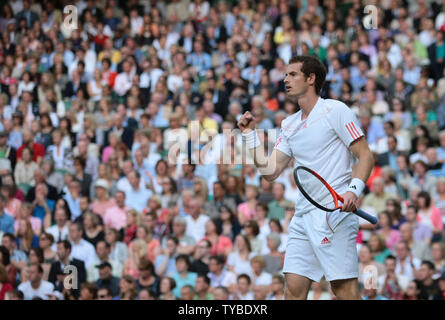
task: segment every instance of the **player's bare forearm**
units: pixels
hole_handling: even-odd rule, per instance
[[[261,145],[254,149],[250,149],[249,152],[253,160],[255,165],[258,169],[261,174],[266,180],[271,181],[275,180],[282,172],[287,166],[291,158],[287,155],[281,151],[274,149],[270,156],[267,156],[263,146]]]
[[[365,138],[361,137],[352,143],[349,148],[354,155],[354,156],[358,158],[358,163],[353,169],[352,175],[352,179],[357,178],[365,183],[369,177],[373,167],[374,159],[367,142]],[[348,212],[350,211],[354,211],[356,208],[357,195],[351,191],[347,191],[345,194],[341,194],[344,200],[342,208],[342,211]]]
[[[358,158],[358,162],[354,168],[352,178],[357,178],[361,180],[366,183],[370,175],[374,165],[374,158],[371,151],[370,152],[369,146],[365,138],[361,137],[350,145],[350,149],[354,156]]]

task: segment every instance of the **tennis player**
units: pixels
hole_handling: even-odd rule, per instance
[[[286,278],[285,299],[306,299],[313,280],[319,282],[323,276],[328,280],[337,299],[361,299],[358,286],[358,259],[356,247],[356,238],[359,226],[358,217],[350,212],[355,210],[356,200],[362,192],[373,166],[373,157],[355,114],[342,101],[320,98],[320,91],[325,80],[326,68],[315,56],[295,56],[290,60],[284,81],[288,98],[299,105],[300,110],[283,120],[280,133],[273,151],[268,158],[255,129],[255,120],[250,112],[245,112],[237,124],[261,174],[269,181],[276,179],[288,165],[293,156],[295,160],[294,166],[305,166],[317,172],[345,199],[342,210],[327,213],[315,207],[300,194],[296,204],[294,216],[291,220],[283,270]]]

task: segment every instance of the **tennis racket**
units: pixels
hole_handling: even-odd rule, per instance
[[[299,166],[293,171],[295,181],[299,189],[303,195],[311,204],[324,211],[331,212],[343,208],[338,202],[344,202],[344,200],[321,176],[314,171],[304,166]],[[359,216],[373,224],[377,224],[378,220],[377,218],[357,208],[353,213]]]

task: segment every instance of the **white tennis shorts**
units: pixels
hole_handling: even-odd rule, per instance
[[[301,216],[294,216],[291,221],[289,227],[289,233],[284,262],[283,273],[292,273],[304,276],[314,281],[319,282],[324,275],[327,281],[356,278],[358,277],[358,256],[356,246],[356,239],[359,226],[358,217],[352,213],[335,211],[328,214],[329,226],[326,220],[326,212],[317,208]]]

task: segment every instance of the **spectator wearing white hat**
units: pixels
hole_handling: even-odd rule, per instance
[[[104,218],[106,211],[116,205],[115,199],[109,197],[109,189],[110,187],[108,181],[104,179],[98,179],[95,183],[95,189],[96,199],[93,201],[91,211],[97,214]]]

